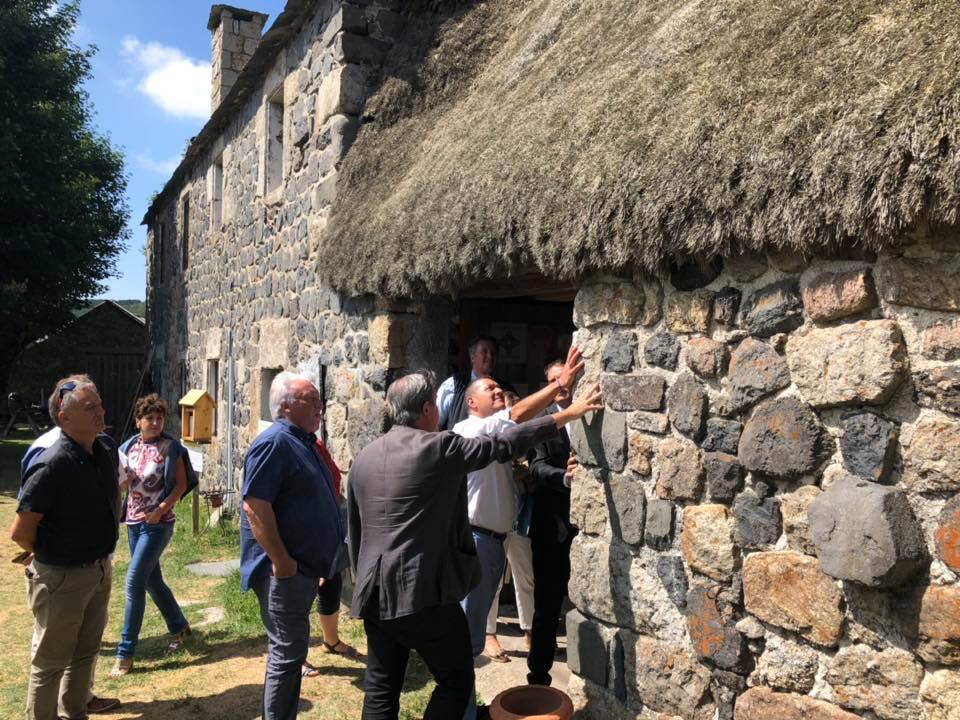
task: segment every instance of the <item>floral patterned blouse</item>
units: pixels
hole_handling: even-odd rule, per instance
[[[171,446],[172,440],[161,436],[151,442],[138,438],[127,450],[127,462],[126,472],[131,481],[128,492],[126,524],[130,525],[144,522],[147,516],[158,507],[164,495],[164,475],[165,461]],[[176,520],[172,507],[160,520],[165,523],[171,523]]]

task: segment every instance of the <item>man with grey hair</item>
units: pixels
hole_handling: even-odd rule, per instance
[[[93,382],[65,378],[58,382],[50,400],[51,414],[62,431],[59,438],[34,461],[26,471],[10,538],[25,551],[16,560],[26,565],[29,604],[35,618],[30,681],[27,693],[26,715],[29,720],[49,720],[58,716],[73,719],[86,717],[93,672],[106,622],[111,583],[111,558],[118,536],[119,498],[117,476],[119,460],[116,445],[104,434],[104,406]]]
[[[51,429],[40,436],[32,443],[22,458],[20,468],[20,486],[19,493],[22,493],[26,474],[30,467],[35,463],[42,453],[58,441],[62,434],[57,417],[58,413],[59,393],[55,392],[47,399],[48,414],[53,425]],[[96,714],[108,712],[122,705],[119,698],[98,696],[93,693],[93,683],[96,667],[91,673],[91,685],[86,709],[88,714]],[[87,374],[74,374],[62,379],[56,384],[57,389],[69,382],[89,384],[97,388],[91,377]],[[118,450],[120,465],[118,469],[118,481],[126,462],[125,456]],[[104,436],[107,443],[112,442],[108,436]]]
[[[596,385],[564,411],[518,424],[490,436],[465,438],[450,432],[440,432],[435,377],[426,370],[394,380],[387,392],[387,410],[394,427],[360,451],[351,469],[348,496],[350,561],[356,577],[352,613],[363,619],[369,645],[362,720],[396,720],[409,651],[415,649],[433,674],[437,684],[424,714],[424,720],[456,720],[472,701],[474,673],[470,634],[460,601],[479,583],[481,573],[467,517],[466,473],[499,462],[521,457],[528,449],[556,434],[558,427],[602,406]]]
[[[241,540],[241,588],[255,590],[269,641],[263,695],[263,719],[268,720],[290,720],[297,715],[301,683],[301,668],[307,657],[310,627],[309,614],[320,583],[337,575],[345,535],[330,472],[314,447],[324,406],[318,390],[307,378],[284,371],[273,380],[270,390],[270,410],[276,421],[253,441],[245,457],[242,493]]]

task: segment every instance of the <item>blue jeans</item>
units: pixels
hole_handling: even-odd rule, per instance
[[[318,592],[319,578],[305,576],[298,570],[296,574],[288,578],[278,580],[270,574],[251,584],[257,596],[260,608],[261,619],[267,632],[268,649],[263,694],[263,720],[295,720],[300,702],[301,672],[302,664],[307,658],[310,629],[310,611]]]
[[[506,558],[503,540],[474,531],[473,536],[481,569],[481,577],[479,585],[471,591],[461,604],[465,613],[470,634],[473,657],[480,655],[484,648],[487,617],[504,573]],[[475,692],[471,691],[470,700],[463,720],[472,720],[476,719]]]
[[[189,626],[172,592],[163,579],[159,559],[171,539],[174,523],[159,523],[152,525],[143,522],[127,526],[130,561],[125,584],[125,606],[124,623],[117,649],[117,658],[133,658],[137,644],[145,610],[145,595],[147,591],[165,620],[169,632],[174,635]]]

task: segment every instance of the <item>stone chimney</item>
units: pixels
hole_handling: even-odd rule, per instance
[[[211,9],[207,27],[212,32],[212,71],[211,112],[215,111],[235,83],[240,73],[255,51],[261,37],[268,15],[221,4],[214,4]]]

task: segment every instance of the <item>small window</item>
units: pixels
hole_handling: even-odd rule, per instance
[[[155,281],[158,285],[163,282],[164,246],[166,228],[164,223],[161,222],[156,225],[154,239],[154,275]]]
[[[212,166],[212,184],[211,201],[212,205],[211,210],[213,229],[219,229],[223,223],[223,157],[221,154],[214,162]]]
[[[217,435],[218,422],[219,394],[219,360],[215,359],[207,360],[207,371],[206,386],[207,392],[213,400],[213,412],[212,435]]]
[[[189,197],[184,197],[182,203],[182,226],[181,239],[182,261],[182,271],[188,269],[189,258],[190,228],[190,204]]]
[[[266,190],[268,194],[280,188],[283,177],[284,111],[284,105],[283,90],[282,86],[268,99],[266,117]]]
[[[270,408],[270,387],[273,381],[282,370],[278,368],[270,369],[266,368],[260,370],[260,420],[266,422],[271,422],[276,419],[272,416]]]

